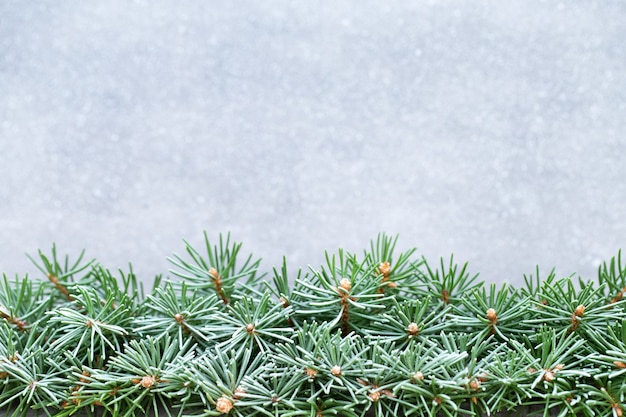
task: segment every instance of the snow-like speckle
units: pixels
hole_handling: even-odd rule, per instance
[[[168,270],[167,255],[183,251],[182,237],[200,246],[204,229],[213,237],[230,230],[245,250],[264,258],[263,267],[268,271],[286,255],[291,267],[321,264],[324,249],[346,248],[360,252],[379,231],[400,234],[400,247],[416,246],[433,261],[452,252],[486,280],[518,283],[536,267],[593,277],[600,262],[626,246],[626,166],[623,162],[626,100],[626,9],[620,2],[407,2],[341,1],[326,4],[282,1],[227,3],[188,2],[182,5],[160,1],[91,3],[71,2],[0,2],[0,272],[36,272],[22,253],[48,249],[56,241],[60,251],[77,255],[83,247],[113,270],[132,261],[135,271],[147,281]]]

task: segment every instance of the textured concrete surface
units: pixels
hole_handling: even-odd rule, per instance
[[[230,230],[246,251],[263,258],[262,268],[269,270],[286,256],[291,266],[319,265],[325,249],[345,248],[361,251],[379,231],[400,235],[399,248],[415,246],[431,260],[453,253],[486,281],[518,283],[539,264],[546,272],[555,265],[560,274],[594,276],[598,264],[626,246],[624,136],[626,121],[626,7],[623,2],[458,1],[208,2],[123,1],[99,2],[31,2],[0,1],[0,271],[10,273],[36,272],[24,255],[57,244],[60,251],[76,255],[82,248],[112,269],[125,268],[129,260],[145,282],[168,270],[167,255],[183,252],[182,237],[200,245],[205,228],[211,237]]]

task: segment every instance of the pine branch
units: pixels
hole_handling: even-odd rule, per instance
[[[114,274],[95,261],[83,262],[83,252],[74,263],[58,255],[54,246],[51,255],[40,253],[36,264],[44,279],[17,278],[0,280],[0,409],[9,417],[25,416],[30,408],[57,417],[88,415],[129,417],[140,414],[257,416],[324,416],[487,415],[528,410],[544,415],[622,416],[626,406],[626,276],[620,253],[599,268],[597,281],[557,277],[553,270],[542,279],[537,268],[521,289],[480,283],[467,271],[467,264],[456,265],[453,258],[434,269],[415,249],[397,252],[397,238],[380,234],[360,257],[342,250],[326,255],[326,263],[318,269],[288,273],[285,258],[268,282],[257,272],[261,261],[240,257],[241,244],[220,235],[218,245],[211,245],[206,234],[202,253],[185,241],[187,255],[171,257],[177,280],[163,280],[157,275],[152,291],[146,295],[132,269]]]

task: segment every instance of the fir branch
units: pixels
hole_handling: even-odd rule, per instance
[[[43,320],[45,313],[52,307],[52,299],[45,296],[45,288],[40,282],[34,281],[27,277],[21,278],[16,277],[12,283],[4,273],[0,285],[0,317],[19,331],[24,332],[29,331],[31,324]]]
[[[431,297],[427,296],[419,300],[407,300],[400,303],[395,299],[392,300],[392,308],[383,313],[378,316],[373,316],[369,326],[363,328],[364,334],[380,339],[397,343],[398,347],[414,339],[423,340],[429,337],[436,337],[439,333],[451,324],[446,322],[448,318],[449,309],[447,305],[442,309],[436,307],[431,301]]]
[[[207,319],[220,308],[221,301],[215,295],[201,296],[195,291],[190,291],[184,281],[177,290],[171,282],[167,282],[163,288],[155,288],[152,294],[148,295],[142,304],[141,315],[135,318],[132,325],[133,331],[141,335],[149,335],[158,339],[167,336],[177,340],[180,347],[191,337],[197,343],[205,347],[213,345],[214,334],[207,330]]]
[[[275,303],[267,292],[258,300],[245,296],[231,305],[227,311],[217,311],[210,316],[210,324],[203,327],[204,331],[209,332],[220,342],[216,345],[221,349],[237,351],[240,355],[245,349],[264,352],[271,350],[276,341],[292,342],[289,336],[293,333],[293,329],[288,326],[288,318],[291,313],[291,308],[284,308],[282,303]]]
[[[326,253],[326,266],[322,266],[318,271],[314,270],[310,280],[296,280],[294,289],[292,293],[298,297],[294,302],[294,317],[299,320],[312,318],[321,322],[326,321],[331,322],[341,328],[343,335],[347,335],[351,330],[357,330],[368,323],[372,316],[386,307],[385,296],[378,291],[380,287],[379,283],[371,278],[376,276],[367,261],[359,262],[355,255],[339,250],[336,256]]]
[[[531,304],[528,298],[520,297],[518,291],[504,284],[499,290],[493,283],[489,288],[489,292],[483,287],[473,290],[470,295],[463,297],[459,305],[453,307],[454,314],[450,317],[458,328],[476,334],[476,341],[484,340],[491,335],[495,335],[506,342],[512,334],[522,334],[527,332],[523,324],[528,315],[528,309]]]
[[[398,254],[396,259],[395,254],[398,236],[392,237],[382,233],[377,236],[376,242],[370,241],[370,250],[364,252],[364,256],[369,264],[369,269],[373,270],[379,282],[378,292],[382,294],[391,292],[394,295],[402,295],[411,298],[415,291],[422,283],[417,279],[416,270],[421,267],[423,260],[413,260],[412,258],[417,249],[411,248],[405,252]]]
[[[21,278],[0,280],[0,408],[10,417],[25,416],[30,408],[51,416],[98,415],[131,417],[138,414],[260,416],[427,416],[494,415],[531,409],[545,415],[622,416],[626,407],[626,300],[620,299],[626,274],[620,255],[600,267],[596,281],[557,279],[553,269],[546,277],[527,276],[525,288],[486,286],[452,260],[435,271],[424,259],[414,260],[415,249],[396,253],[397,239],[381,233],[361,258],[342,250],[327,256],[325,266],[290,275],[285,261],[269,283],[257,275],[258,261],[245,260],[242,266],[236,266],[240,245],[220,236],[219,245],[210,245],[206,234],[204,255],[186,243],[189,260],[173,255],[179,281],[156,279],[152,292],[146,296],[132,270],[115,275],[98,263],[60,260],[53,245],[52,256],[40,254],[40,272],[56,277],[50,282]]]
[[[53,340],[50,346],[53,349],[72,349],[73,355],[87,358],[91,364],[98,358],[104,359],[114,352],[120,351],[122,343],[129,334],[128,330],[132,321],[132,313],[126,301],[119,306],[113,297],[102,301],[99,295],[95,290],[78,285],[73,294],[74,301],[71,306],[62,307],[49,311],[51,326],[56,329]]]
[[[82,281],[85,277],[82,273],[90,268],[95,261],[94,259],[89,261],[83,262],[85,251],[83,250],[75,261],[71,263],[67,254],[62,261],[57,253],[56,245],[54,243],[51,250],[51,256],[46,256],[40,249],[38,252],[39,261],[27,254],[28,258],[34,265],[53,285],[58,292],[68,301],[72,301],[72,297],[69,288],[73,283]]]
[[[425,258],[421,261],[426,268],[426,273],[420,269],[416,269],[419,279],[424,283],[424,287],[415,289],[418,294],[430,295],[435,299],[440,299],[443,305],[452,304],[459,304],[464,294],[470,293],[474,289],[479,288],[484,284],[481,282],[477,282],[478,274],[471,276],[467,270],[468,264],[466,263],[459,267],[454,261],[454,257],[451,255],[448,265],[445,264],[443,258],[440,259],[440,264],[439,269],[433,269]]]
[[[184,260],[181,256],[174,254],[172,258],[168,258],[170,262],[181,270],[169,270],[175,275],[183,279],[190,288],[214,294],[225,304],[229,303],[235,289],[235,285],[237,281],[249,283],[260,277],[255,276],[261,259],[252,261],[252,255],[248,256],[240,267],[237,267],[238,258],[242,244],[235,242],[231,243],[230,234],[227,234],[226,239],[220,234],[219,239],[219,245],[212,245],[205,230],[204,239],[206,255],[202,254],[188,242],[184,241],[187,254],[191,257],[191,261]],[[246,288],[245,284],[242,288]]]

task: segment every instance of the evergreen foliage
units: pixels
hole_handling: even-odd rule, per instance
[[[360,256],[343,250],[326,255],[325,265],[290,275],[285,263],[268,279],[258,275],[260,260],[240,255],[242,245],[221,234],[217,245],[211,244],[205,232],[205,247],[199,251],[186,242],[186,255],[171,257],[173,280],[155,279],[154,287],[147,295],[131,269],[113,274],[94,260],[85,261],[82,252],[74,263],[58,256],[55,246],[49,256],[41,252],[34,261],[45,279],[3,276],[0,282],[0,410],[10,417],[25,416],[32,408],[47,416],[97,415],[129,417],[146,413],[172,416],[390,416],[413,415],[441,416],[484,415],[532,410],[540,415],[622,416],[626,407],[626,271],[619,254],[599,268],[597,280],[558,278],[553,270],[543,279],[538,272],[525,278],[525,287],[486,285],[468,272],[467,264],[457,265],[452,257],[433,266],[411,249],[400,254],[396,249],[397,239],[381,233]]]

